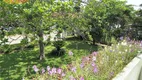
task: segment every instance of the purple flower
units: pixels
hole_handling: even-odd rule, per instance
[[[98,53],[94,51],[93,53],[92,51],[92,55],[96,56]]]
[[[71,56],[73,56],[73,52],[71,51],[70,50],[68,54]]]
[[[33,68],[35,72],[38,72],[39,70],[35,64],[32,68]]]
[[[110,76],[113,76],[114,74],[114,72],[110,72]]]
[[[42,70],[42,74],[45,73],[45,69],[43,67]]]
[[[94,67],[93,72],[95,73],[99,72],[98,71],[97,67]]]
[[[65,73],[62,73],[61,76],[64,77],[65,75]]]
[[[94,67],[96,66],[94,62],[93,61],[91,65]]]
[[[57,69],[57,73],[60,74],[61,74],[62,70],[63,69],[58,68],[60,69]]]
[[[80,80],[84,80],[84,77],[80,77]]]
[[[76,72],[76,67],[73,67],[71,70],[71,71]]]
[[[50,66],[47,66],[46,70],[47,68],[47,71],[50,71]]]
[[[69,80],[77,80],[72,76],[68,77],[71,79]]]
[[[47,73],[51,76],[53,73],[54,72],[50,71]]]
[[[51,72],[52,70],[52,73],[56,73],[56,68],[52,68]]]
[[[120,40],[123,40],[123,37],[120,37]]]
[[[80,66],[82,69],[84,67],[84,63],[81,63]]]

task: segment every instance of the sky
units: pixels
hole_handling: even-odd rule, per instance
[[[142,5],[142,0],[126,0],[127,2],[127,4],[137,5],[133,8],[135,9],[139,9],[138,5],[139,6],[141,3]]]

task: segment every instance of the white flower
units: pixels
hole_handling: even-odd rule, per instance
[[[92,61],[96,61],[96,57],[94,55],[92,58]]]
[[[126,52],[129,50],[125,49],[125,53]]]
[[[120,54],[122,54],[121,50],[119,53]]]
[[[118,47],[120,44],[121,43],[118,43]]]
[[[126,43],[128,42],[124,41],[120,43],[122,44],[120,45],[126,46],[128,44]]]
[[[132,47],[131,43],[129,46],[130,47]]]
[[[115,63],[119,62],[117,61],[116,59]]]

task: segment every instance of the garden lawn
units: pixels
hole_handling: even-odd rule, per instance
[[[64,56],[59,57],[51,56],[47,55],[55,48],[51,45],[47,45],[45,48],[45,51],[46,59],[42,61],[39,61],[38,58],[39,54],[38,51],[38,47],[36,46],[32,49],[26,49],[20,50],[22,49],[17,50],[13,50],[9,52],[6,54],[0,54],[0,80],[20,80],[24,77],[32,78],[33,77],[35,73],[32,68],[33,65],[37,65],[40,69],[45,68],[47,66],[53,66],[58,67],[67,64],[71,62],[70,58],[68,58],[68,51],[72,51],[73,52],[73,56],[72,60],[74,60],[81,57],[89,54],[93,51],[97,51],[102,48],[97,46],[89,45],[86,43],[82,41],[66,41],[66,45],[63,47],[67,52]],[[14,45],[9,46],[12,48],[13,46]]]

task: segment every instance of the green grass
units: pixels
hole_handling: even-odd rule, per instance
[[[44,67],[44,69],[47,65],[51,66],[55,66],[58,67],[69,63],[71,61],[69,57],[68,59],[68,54],[67,52],[65,56],[58,57],[48,56],[48,52],[49,53],[55,48],[51,45],[49,45],[45,47],[46,60],[40,61],[38,60],[39,52],[38,54],[38,49],[37,45],[34,49],[15,50],[11,50],[9,53],[5,54],[0,54],[0,80],[21,80],[23,76],[24,77],[32,78],[30,77],[34,76],[34,72],[32,68],[33,65],[36,65],[41,68]],[[86,43],[82,41],[66,41],[66,45],[63,48],[68,52],[70,50],[74,53],[73,60],[75,60],[77,58],[81,58],[82,56],[90,54],[93,51],[98,51],[96,50],[101,49],[97,46],[89,45]],[[15,46],[16,47],[17,45],[12,45],[9,47],[13,48],[13,46]]]

